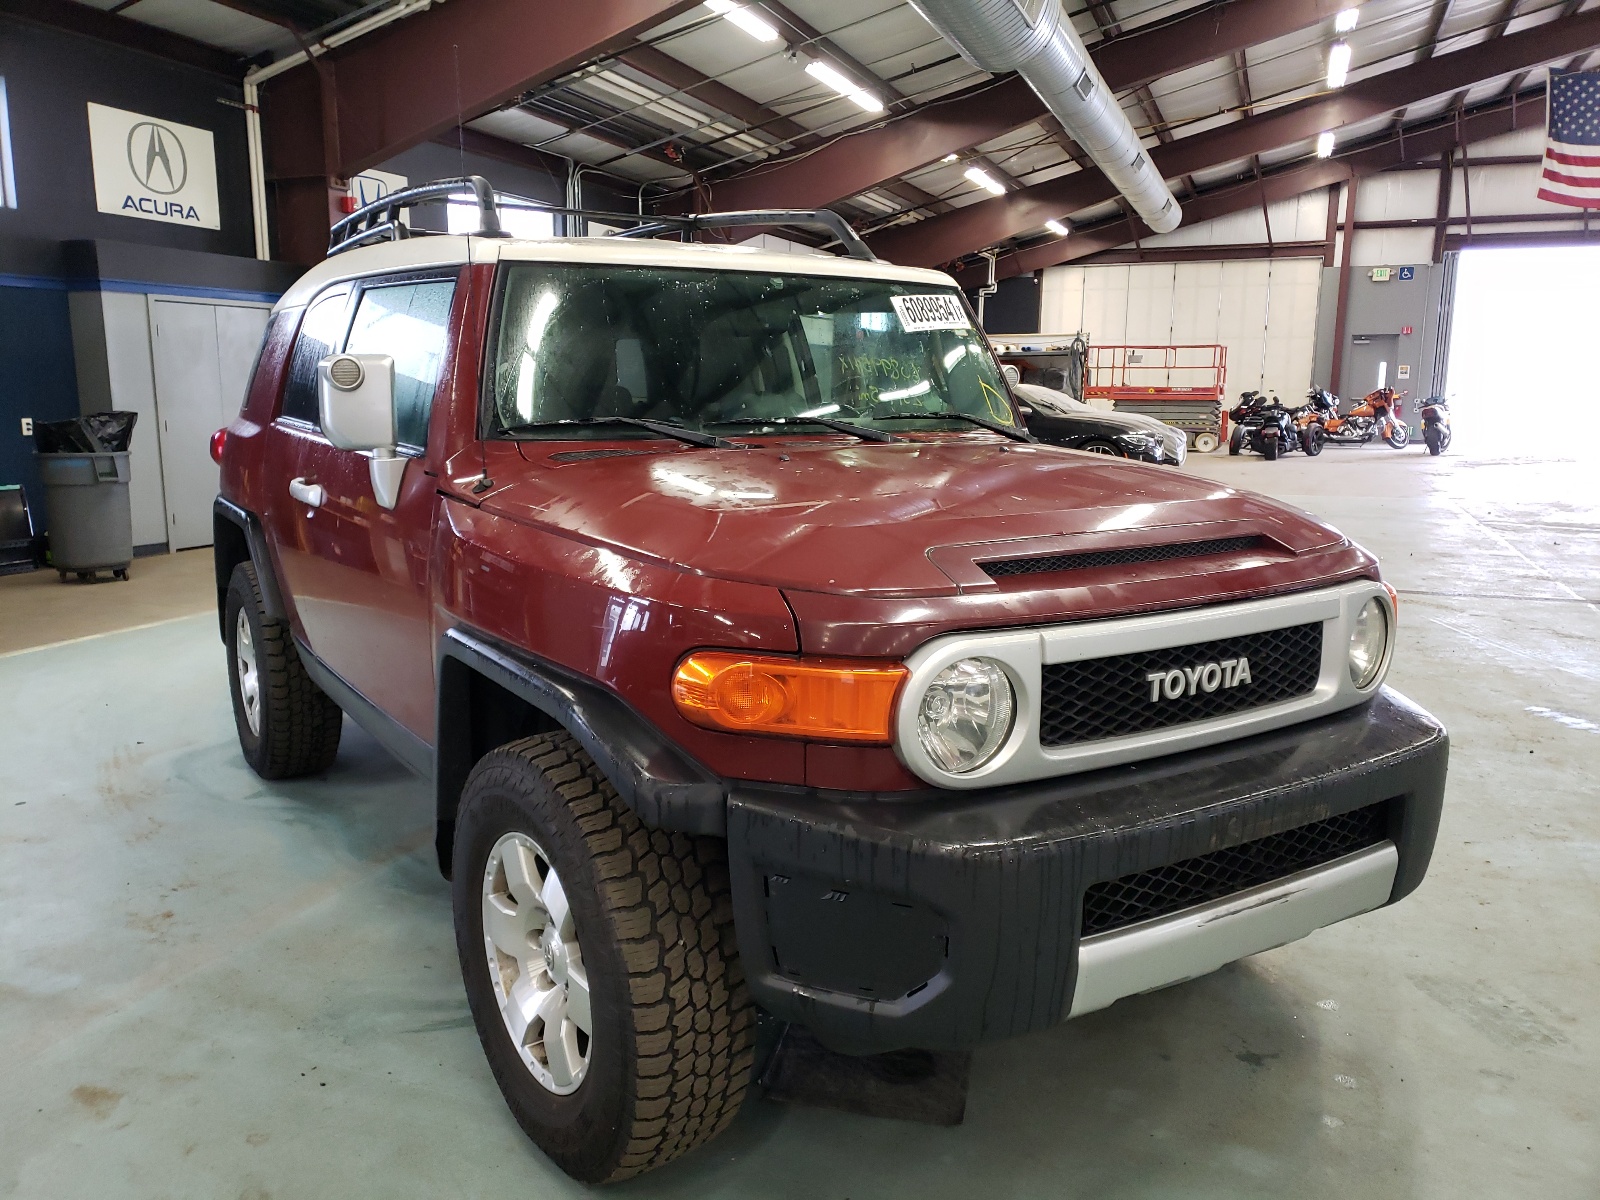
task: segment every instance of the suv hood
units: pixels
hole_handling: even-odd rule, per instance
[[[574,451],[571,443],[520,442],[527,472],[482,498],[482,509],[627,555],[707,575],[803,591],[876,596],[953,595],[968,589],[974,560],[1249,535],[1266,536],[1290,556],[1345,542],[1341,534],[1297,509],[1172,470],[1035,445],[998,441],[987,434],[887,444],[795,439],[758,443],[748,450],[606,446]]]

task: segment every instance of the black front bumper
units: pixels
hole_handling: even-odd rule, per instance
[[[1448,736],[1432,716],[1386,688],[1373,701],[1348,711],[1225,745],[1072,777],[972,794],[921,794],[914,798],[831,794],[796,788],[735,784],[728,808],[728,848],[741,957],[756,1002],[783,1020],[803,1024],[835,1049],[861,1053],[906,1047],[955,1048],[1046,1028],[1063,1020],[1071,1006],[1085,890],[1095,884],[1200,856],[1379,804],[1400,858],[1390,903],[1417,887],[1430,859],[1441,810],[1448,753]]]

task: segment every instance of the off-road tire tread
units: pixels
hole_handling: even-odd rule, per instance
[[[600,882],[600,903],[625,967],[636,1035],[630,1122],[617,1165],[598,1182],[615,1182],[664,1165],[717,1136],[735,1119],[746,1097],[753,1070],[755,1014],[738,956],[725,845],[721,840],[646,828],[575,739],[564,731],[519,739],[491,752],[473,774],[506,771],[494,761],[506,755],[520,759],[543,775],[579,826]],[[492,780],[504,787],[514,780]]]
[[[265,751],[252,766],[262,778],[273,780],[293,778],[325,772],[334,762],[341,739],[343,712],[311,679],[300,660],[288,623],[265,615],[257,573],[253,563],[245,562],[236,566],[230,588],[238,588],[242,581],[255,616],[257,669],[262,678],[261,743]],[[229,652],[232,656],[231,627]]]

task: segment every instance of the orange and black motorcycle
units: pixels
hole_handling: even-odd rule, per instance
[[[1393,448],[1404,448],[1409,442],[1409,430],[1402,417],[1401,399],[1406,393],[1386,387],[1370,392],[1346,414],[1340,415],[1338,411],[1338,398],[1320,389],[1313,389],[1310,406],[1320,414],[1318,419],[1323,431],[1324,440],[1330,444],[1364,444],[1379,436]]]

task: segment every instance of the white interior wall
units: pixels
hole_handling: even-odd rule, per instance
[[[1544,130],[1538,126],[1469,145],[1467,170],[1457,166],[1452,173],[1450,216],[1459,219],[1466,217],[1469,191],[1474,217],[1548,213],[1563,216],[1566,220],[1486,225],[1481,232],[1503,233],[1582,229],[1582,215],[1569,208],[1538,199],[1541,167],[1537,163],[1483,166],[1469,165],[1483,158],[1542,154]],[[1433,222],[1437,213],[1439,173],[1432,170],[1394,171],[1362,178],[1357,190],[1356,215],[1358,222],[1409,219]],[[1351,244],[1351,262],[1356,266],[1419,264],[1431,261],[1433,235],[1431,226],[1415,229],[1358,230]],[[1451,232],[1463,232],[1459,224]]]
[[[82,291],[70,296],[78,374],[80,410],[83,414],[108,410],[138,412],[131,446],[129,498],[132,511],[133,540],[136,547],[167,543],[167,524],[146,300],[144,294],[104,291]]]
[[[1182,226],[1168,234],[1156,235],[1143,240],[1142,244],[1149,248],[1257,243],[1266,241],[1266,223],[1260,208],[1252,208],[1210,220]],[[1302,242],[1323,240],[1326,234],[1328,191],[1320,189],[1268,206],[1273,242]]]
[[[1227,348],[1227,388],[1230,394],[1252,388],[1274,389],[1287,398],[1310,385],[1322,260],[1288,258],[1216,262],[1060,266],[1044,272],[1041,290],[1041,329],[1046,332],[1086,332],[1092,345],[1179,345],[1220,343]],[[1202,382],[1178,372],[1169,382],[1180,386]]]

